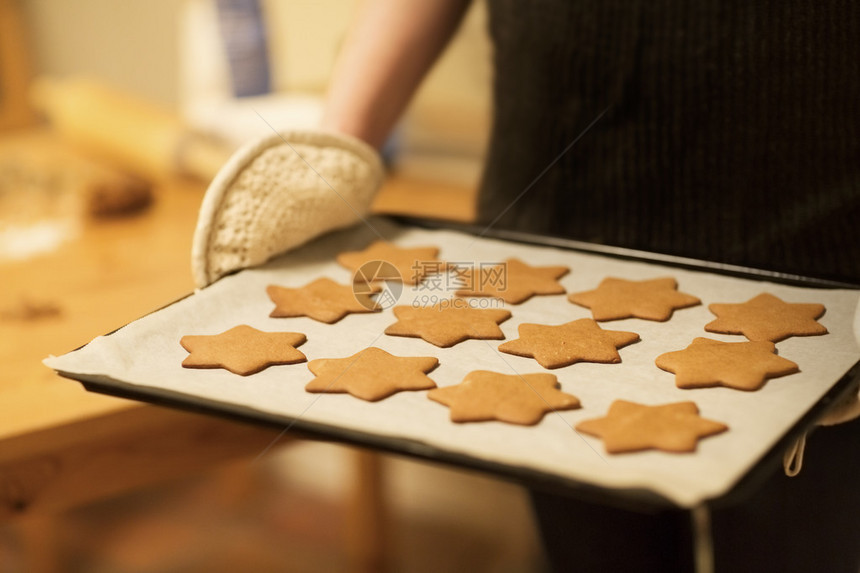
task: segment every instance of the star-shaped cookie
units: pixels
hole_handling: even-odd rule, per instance
[[[775,345],[768,341],[724,342],[700,337],[695,339],[686,349],[662,354],[656,358],[655,362],[658,367],[676,375],[675,379],[677,388],[687,389],[720,386],[749,391],[757,390],[762,387],[767,379],[788,375],[799,371],[797,364],[775,354]]]
[[[438,247],[401,247],[385,241],[376,241],[363,250],[340,253],[337,257],[338,263],[356,273],[356,281],[367,281],[367,273],[357,273],[366,264],[378,261],[388,262],[398,271],[401,281],[405,284],[414,285],[420,283],[426,275],[441,272],[446,269],[445,263],[437,259]],[[395,276],[390,280],[397,280]]]
[[[769,293],[762,293],[744,303],[735,304],[723,303],[710,304],[708,309],[718,317],[704,327],[707,332],[730,334],[741,334],[752,340],[768,340],[772,342],[778,342],[792,336],[807,336],[827,334],[827,329],[816,320],[825,313],[825,308],[822,304],[812,303],[788,303]]]
[[[674,310],[697,305],[701,302],[698,298],[678,291],[676,279],[669,277],[637,281],[608,277],[601,282],[597,289],[570,294],[568,298],[571,302],[591,309],[593,318],[598,321],[607,321],[628,318],[637,318],[656,321],[665,321],[671,318]]]
[[[531,266],[515,258],[511,258],[498,265],[477,268],[469,268],[458,273],[458,278],[465,286],[455,292],[460,296],[490,296],[499,298],[510,304],[520,304],[535,295],[565,294],[565,289],[557,280],[569,272],[569,268],[564,266]]]
[[[317,359],[309,362],[308,367],[317,377],[305,386],[308,392],[347,393],[358,398],[369,401],[378,401],[402,390],[423,390],[435,388],[436,384],[425,375],[438,366],[438,360],[434,357],[398,357],[376,347],[369,347],[349,357],[338,359]]]
[[[421,307],[409,306],[395,306],[393,311],[398,321],[386,328],[384,332],[389,335],[420,338],[442,348],[446,348],[468,339],[505,339],[498,324],[510,318],[511,313],[503,309],[481,309],[471,308],[464,300],[443,300],[432,306]]]
[[[576,425],[576,430],[602,439],[605,450],[609,453],[631,452],[652,449],[679,453],[696,451],[698,440],[728,430],[726,424],[700,417],[695,402],[687,401],[651,406],[617,399],[610,406],[608,413],[605,417],[585,420]]]
[[[632,332],[604,330],[593,319],[579,319],[565,324],[552,326],[548,325],[525,323],[518,326],[519,338],[508,341],[499,346],[500,351],[515,355],[533,358],[544,368],[553,369],[573,364],[580,361],[604,363],[617,363],[621,361],[617,349],[639,340],[639,335]]]
[[[468,373],[460,384],[435,389],[428,392],[428,398],[450,407],[450,419],[454,422],[468,422],[497,420],[514,424],[529,425],[537,424],[547,412],[574,409],[581,405],[577,397],[559,390],[559,384],[555,375],[544,373],[517,375],[507,375],[489,371],[478,370]]]
[[[264,332],[247,325],[240,325],[216,335],[185,335],[180,340],[180,344],[191,354],[183,360],[182,366],[188,368],[223,368],[233,373],[245,376],[256,373],[271,365],[280,365],[300,363],[306,360],[306,356],[295,348],[306,341],[306,336],[300,333],[286,332]]]
[[[356,292],[355,285],[342,285],[328,278],[319,278],[300,288],[292,288],[269,284],[265,291],[276,306],[269,316],[274,318],[307,316],[318,321],[330,324],[337,322],[350,313],[365,313],[381,310],[371,297],[371,293],[379,292],[380,288],[376,285],[363,285],[362,292]]]

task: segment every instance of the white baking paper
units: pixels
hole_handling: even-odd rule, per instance
[[[527,468],[607,488],[645,488],[687,507],[726,493],[811,406],[860,359],[857,340],[858,291],[801,288],[544,247],[475,237],[467,234],[396,226],[388,220],[372,220],[355,228],[323,237],[260,268],[242,271],[64,356],[47,358],[46,365],[70,375],[105,376],[135,387],[260,412],[262,417],[305,420],[387,437],[394,437],[497,463]],[[304,332],[309,340],[299,348],[309,359],[346,357],[373,345],[400,356],[438,356],[441,365],[429,375],[440,387],[458,383],[472,369],[524,374],[545,371],[534,360],[501,353],[496,349],[502,341],[469,340],[443,350],[420,339],[385,336],[383,330],[395,321],[390,307],[381,313],[349,315],[333,326],[305,318],[268,318],[273,306],[264,289],[270,284],[298,287],[324,275],[345,284],[353,277],[333,260],[338,252],[360,249],[381,236],[404,246],[439,246],[441,259],[461,263],[494,263],[514,256],[532,265],[568,265],[572,271],[560,280],[569,292],[591,290],[606,276],[637,279],[671,276],[677,279],[680,290],[701,298],[703,305],[678,311],[665,323],[631,319],[602,323],[602,328],[638,332],[642,341],[621,349],[621,364],[580,363],[551,371],[560,381],[562,390],[580,398],[582,409],[550,413],[537,426],[525,427],[496,422],[453,424],[447,408],[426,398],[426,392],[402,392],[374,404],[343,394],[309,394],[303,388],[313,377],[305,364],[272,367],[246,378],[221,370],[183,369],[180,362],[188,355],[178,342],[184,334],[216,334],[242,323],[262,330]],[[706,306],[714,302],[743,302],[764,291],[790,302],[819,302],[828,309],[820,321],[830,332],[824,336],[791,338],[777,344],[779,355],[799,363],[800,373],[768,381],[760,391],[746,392],[723,388],[682,390],[675,387],[673,375],[655,367],[654,358],[661,353],[685,348],[698,335],[732,342],[746,339],[703,332],[703,326],[714,318]],[[695,454],[672,454],[654,451],[616,455],[605,454],[600,440],[572,430],[580,420],[603,416],[615,398],[651,404],[695,400],[703,417],[727,423],[730,431],[700,441]],[[506,305],[513,317],[500,325],[508,340],[517,338],[517,326],[524,322],[558,324],[590,316],[590,312],[559,295],[534,297],[521,305]],[[397,304],[426,303],[453,296],[454,280],[447,276],[418,287],[405,287]],[[493,299],[474,299],[472,305],[500,304]]]

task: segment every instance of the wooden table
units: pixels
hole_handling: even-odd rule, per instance
[[[50,252],[19,261],[0,260],[0,517],[51,513],[143,485],[202,470],[235,458],[253,459],[278,438],[278,431],[89,393],[78,384],[59,377],[40,363],[47,355],[64,353],[191,292],[193,288],[189,261],[193,228],[205,186],[197,182],[174,180],[156,185],[154,203],[142,214],[96,221],[81,217],[77,235]],[[393,177],[379,195],[377,211],[467,219],[473,215],[473,195],[466,190],[405,181]],[[372,560],[380,542],[368,522],[377,519],[380,492],[374,458],[363,456],[356,464],[361,490],[353,499],[354,521],[362,522],[353,540],[358,559]],[[24,145],[37,154],[53,154],[56,143],[39,135],[35,140],[24,136]],[[290,438],[280,437],[279,445]]]

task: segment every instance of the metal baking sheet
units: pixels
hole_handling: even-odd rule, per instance
[[[47,365],[94,390],[271,424],[283,429],[487,471],[527,483],[607,497],[687,507],[726,496],[760,470],[830,402],[856,382],[858,358],[858,291],[794,277],[757,275],[754,271],[727,267],[709,268],[697,262],[611,249],[595,252],[587,245],[514,235],[493,239],[467,231],[425,228],[380,218],[321,238],[259,268],[241,271],[68,354],[46,360]],[[265,291],[267,285],[299,286],[321,276],[348,283],[352,275],[333,260],[339,252],[359,249],[381,237],[404,246],[438,246],[441,259],[466,265],[496,263],[515,256],[533,265],[568,265],[572,271],[560,280],[569,292],[589,290],[607,276],[635,279],[674,276],[681,290],[702,298],[703,305],[679,311],[665,324],[633,319],[602,323],[603,328],[638,332],[642,341],[621,350],[621,364],[576,364],[553,371],[564,390],[581,398],[582,409],[548,414],[538,426],[524,427],[495,422],[452,424],[446,408],[426,398],[426,392],[402,392],[380,402],[368,403],[344,394],[309,394],[303,388],[313,377],[304,364],[271,367],[258,374],[243,378],[223,370],[191,370],[180,367],[186,353],[178,341],[185,334],[215,334],[241,323],[261,329],[304,332],[309,341],[299,348],[311,359],[348,356],[372,344],[399,355],[436,355],[442,364],[429,375],[441,386],[459,383],[469,370],[483,369],[522,374],[544,371],[534,360],[498,353],[499,341],[470,340],[443,350],[422,340],[383,335],[384,328],[395,321],[390,308],[375,314],[350,315],[332,326],[304,318],[275,319],[268,316],[273,306]],[[705,333],[702,327],[713,318],[706,305],[713,302],[742,302],[766,290],[790,302],[821,302],[828,308],[820,321],[830,330],[827,336],[792,338],[777,344],[779,354],[800,364],[801,373],[770,381],[758,392],[742,392],[725,388],[679,390],[672,376],[653,365],[658,353],[685,348],[694,337],[703,336],[730,341],[744,338]],[[703,416],[728,423],[729,432],[703,440],[694,454],[671,454],[654,451],[620,455],[606,455],[599,440],[573,430],[580,420],[604,415],[611,401],[618,398],[653,404],[684,400],[695,400]],[[556,324],[591,316],[588,310],[569,303],[564,295],[536,297],[520,305],[506,305],[513,317],[500,325],[508,340],[517,337],[517,326],[524,322]],[[402,289],[397,304],[421,304],[452,296],[455,282],[444,280]],[[475,305],[499,304],[489,299],[472,299]]]

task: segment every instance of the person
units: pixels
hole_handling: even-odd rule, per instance
[[[513,1],[489,0],[489,11],[495,70],[493,131],[480,194],[480,222],[496,226],[856,283],[860,281],[860,174],[857,100],[857,9],[847,0],[796,8],[781,2],[718,4],[692,8],[676,2],[534,2],[525,7]],[[330,88],[324,126],[380,146],[402,112],[412,92],[452,34],[469,3],[465,0],[401,4],[385,0],[366,4],[346,42]],[[600,119],[574,144],[567,148],[599,115]],[[562,158],[533,183],[559,154]]]
[[[513,229],[860,285],[860,75],[856,56],[860,51],[860,8],[850,0],[803,2],[539,0],[525,4],[507,0],[488,0],[490,34],[494,47],[493,126],[480,190],[479,222],[484,228]],[[857,571],[860,524],[860,464],[856,455],[857,422],[815,436],[805,470],[793,480],[775,473],[744,502],[712,511],[710,522],[717,568],[735,571]],[[453,35],[470,0],[425,1],[373,0],[363,3],[344,45],[330,85],[322,129],[347,138],[350,157],[381,147],[420,82]],[[690,514],[678,510],[650,515],[535,490],[534,505],[551,561],[559,569],[691,571],[695,560]],[[379,180],[378,165],[369,170],[356,214],[367,205]],[[303,241],[295,238],[269,247],[260,257]],[[312,233],[330,228],[324,217],[314,220]]]

